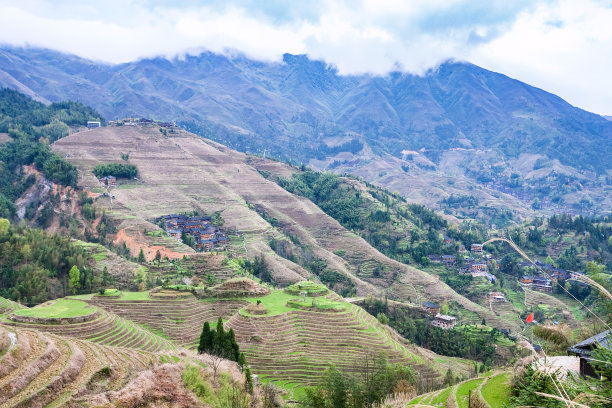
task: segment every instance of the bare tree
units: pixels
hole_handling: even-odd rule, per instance
[[[213,373],[213,378],[216,382],[217,379],[218,371],[224,359],[223,357],[213,354],[202,354],[202,358],[203,358],[205,363],[212,369]]]

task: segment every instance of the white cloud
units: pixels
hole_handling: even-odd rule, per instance
[[[283,53],[304,53],[336,65],[341,73],[385,73],[400,66],[407,71],[420,73],[448,58],[464,59],[558,94],[574,104],[599,113],[612,113],[612,84],[607,73],[612,64],[612,7],[597,0],[543,1],[534,6],[531,1],[421,0],[364,0],[358,3],[345,0],[324,0],[313,2],[303,18],[287,12],[292,2],[277,1],[277,10],[256,1],[235,3],[211,0],[204,4],[196,1],[175,3],[161,0],[114,0],[102,2],[67,0],[63,2],[36,0],[23,0],[18,3],[0,0],[0,42],[19,45],[28,44],[56,49],[93,59],[115,63],[159,55],[172,57],[190,50],[206,49],[218,52],[233,48],[255,59],[279,61]]]

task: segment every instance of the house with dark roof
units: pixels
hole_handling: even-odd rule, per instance
[[[608,330],[597,334],[572,346],[567,349],[568,355],[575,355],[579,357],[580,361],[580,374],[583,376],[597,377],[597,374],[590,363],[591,359],[591,352],[597,347],[604,347],[612,351],[612,330]]]
[[[453,267],[456,265],[457,259],[455,255],[442,255],[442,261],[448,268]]]
[[[433,254],[427,256],[430,261],[430,262],[435,263],[439,263],[442,261],[442,257],[441,255]]]
[[[471,244],[471,251],[477,253],[482,253],[483,251],[483,245],[481,244]]]
[[[429,313],[430,315],[434,316],[440,313],[440,306],[434,303],[427,301],[423,303],[423,309]]]

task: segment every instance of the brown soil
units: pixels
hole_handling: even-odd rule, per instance
[[[158,250],[163,260],[166,257],[171,260],[176,259],[180,259],[185,255],[190,255],[193,253],[185,252],[176,252],[162,246],[150,246],[147,244],[142,232],[138,231],[135,236],[128,233],[125,229],[122,229],[117,232],[114,242],[115,245],[120,245],[123,241],[129,249],[132,256],[137,257],[141,249],[143,250],[146,261],[152,261],[155,257]]]
[[[259,304],[259,305],[251,303],[252,304],[247,305],[246,310],[248,313],[258,315],[264,315],[268,313],[268,311],[263,304]]]
[[[181,375],[184,366],[180,364],[165,364],[150,370],[145,371],[141,373],[120,390],[102,393],[88,399],[92,406],[115,406],[127,408],[146,407],[171,407],[175,408],[204,407],[191,392],[184,387]]]

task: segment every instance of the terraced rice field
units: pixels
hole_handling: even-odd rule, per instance
[[[113,314],[89,305],[83,301],[71,299],[60,299],[49,305],[43,305],[28,309],[22,309],[14,313],[7,314],[3,320],[6,325],[24,329],[37,330],[58,335],[91,341],[103,345],[132,348],[150,352],[158,352],[178,349],[172,342],[148,331],[130,321]]]
[[[511,373],[507,372],[501,373],[497,372],[485,377],[475,378],[464,381],[458,384],[435,391],[420,395],[410,401],[409,406],[422,406],[461,408],[468,408],[468,396],[471,390],[472,399],[478,399],[492,408],[499,408],[508,404],[510,396],[510,391],[509,382],[511,378]]]
[[[220,318],[227,319],[248,303],[244,300],[221,300],[213,302],[204,302],[198,301],[190,294],[182,299],[153,299],[147,296],[136,296],[130,293],[123,293],[122,297],[118,299],[99,297],[93,297],[89,303],[107,311],[135,322],[147,328],[152,332],[175,341],[179,345],[190,347],[194,346],[202,330],[202,326],[205,321],[213,322]]]
[[[0,297],[0,314],[11,313],[21,309],[25,308],[24,306],[18,303],[2,297]]]
[[[158,355],[130,349],[108,347],[76,339],[20,328],[6,328],[0,324],[0,332],[11,332],[17,341],[11,350],[0,357],[0,408],[17,408],[51,406],[58,407],[79,399],[77,391],[91,389],[98,382],[103,382],[105,388],[112,390],[121,388],[137,372],[159,362]]]
[[[492,407],[502,407],[504,403],[508,403],[510,396],[510,389],[511,373],[504,373],[490,377],[482,384],[480,391],[483,399]]]
[[[438,378],[439,373],[424,366],[419,358],[413,355],[392,337],[391,333],[380,325],[377,320],[357,306],[347,305],[345,312],[293,310],[279,315],[269,316],[248,316],[241,313],[233,315],[226,323],[226,328],[233,328],[238,342],[254,372],[263,378],[283,383],[285,387],[291,388],[298,385],[315,384],[331,363],[344,372],[364,372],[363,362],[383,352],[390,362],[411,365],[424,377]]]

